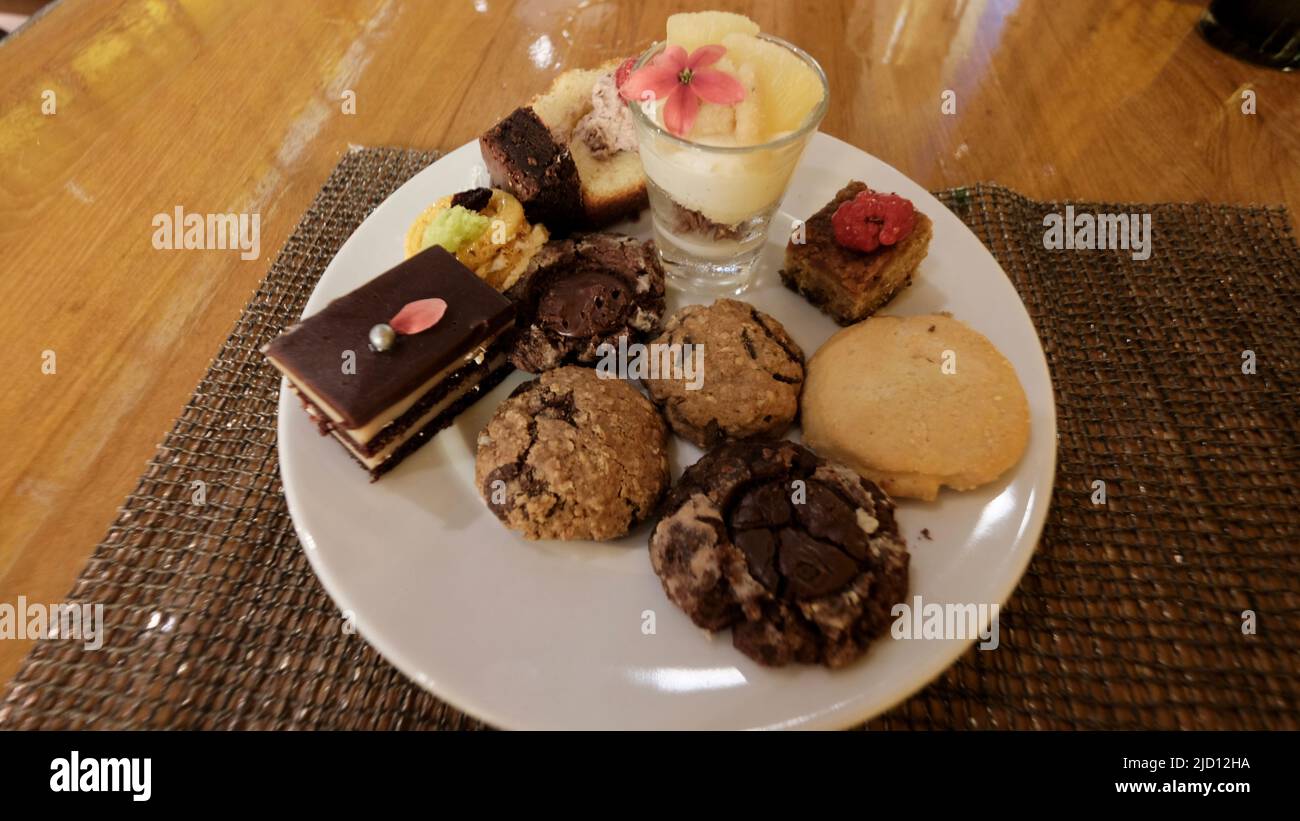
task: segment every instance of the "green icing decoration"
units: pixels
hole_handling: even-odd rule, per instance
[[[424,230],[421,245],[421,251],[437,244],[454,255],[462,248],[478,239],[489,229],[491,222],[489,218],[462,206],[452,206],[438,214]]]

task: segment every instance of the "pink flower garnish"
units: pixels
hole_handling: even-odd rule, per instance
[[[431,328],[440,321],[447,309],[447,303],[441,298],[429,298],[411,302],[405,305],[388,323],[396,333],[404,335],[416,334]]]
[[[700,101],[722,105],[734,105],[746,99],[746,89],[738,80],[723,71],[709,68],[727,52],[724,46],[713,44],[699,47],[688,56],[683,47],[675,45],[669,46],[629,76],[620,89],[621,97],[630,101],[667,98],[663,112],[664,124],[673,135],[685,136],[693,125],[698,113]]]

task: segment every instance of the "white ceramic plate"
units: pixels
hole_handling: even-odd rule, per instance
[[[337,604],[376,649],[411,679],[462,710],[503,728],[749,728],[846,726],[873,716],[909,696],[951,664],[971,641],[880,639],[856,665],[837,671],[809,667],[763,668],[733,648],[728,633],[710,637],[667,600],[647,558],[648,523],[617,543],[528,542],[502,527],[481,501],[473,483],[476,434],[523,375],[517,373],[374,485],[333,439],[321,437],[286,388],[281,388],[278,430],[282,478],[294,524],[317,575]],[[1046,517],[1055,468],[1055,408],[1044,353],[1017,293],[994,258],[959,219],[919,186],[885,163],[828,135],[816,134],[774,223],[757,282],[743,297],[781,321],[810,357],[838,326],[780,283],[777,274],[791,218],[811,215],[852,177],[907,197],[934,220],[933,240],[918,277],[886,310],[901,315],[947,310],[989,337],[1014,365],[1028,397],[1032,419],[1031,441],[1022,462],[1002,480],[973,493],[944,492],[935,503],[901,502],[897,520],[912,550],[911,591],[932,603],[1002,603],[1009,597],[1031,557]],[[471,142],[420,172],[374,211],[329,264],[305,310],[307,316],[402,260],[402,239],[413,218],[437,197],[471,187],[482,157]],[[676,438],[672,447],[674,479],[700,452]],[[639,222],[613,228],[649,238],[648,215]],[[670,290],[669,309],[701,299]],[[649,610],[654,613],[654,634],[644,632]]]

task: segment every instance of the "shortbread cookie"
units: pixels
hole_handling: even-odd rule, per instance
[[[803,446],[787,441],[723,443],[689,468],[671,492],[650,542],[651,561],[669,599],[683,609],[698,626],[715,632],[730,627],[734,646],[761,664],[816,663],[838,668],[856,660],[890,623],[892,607],[907,596],[909,556],[894,517],[894,504],[881,490],[846,467],[821,458]]]
[[[666,428],[654,406],[624,380],[600,378],[592,369],[569,366],[547,372],[538,379],[522,384],[497,410],[477,439],[476,483],[488,507],[505,525],[531,539],[611,539],[624,535],[636,523],[650,514],[669,484]]]
[[[672,316],[649,350],[653,356],[656,345],[673,346],[659,350],[682,351],[682,365],[702,366],[702,373],[673,372],[642,380],[655,404],[660,407],[674,432],[705,450],[724,440],[781,435],[795,418],[804,376],[804,354],[778,321],[744,302],[724,298],[708,306],[689,305]],[[702,354],[695,354],[695,346],[702,346]]]
[[[1028,401],[1010,362],[983,336],[947,314],[910,317],[878,316],[837,332],[810,359],[801,408],[804,441],[824,455],[847,464],[885,489],[892,496],[934,500],[941,486],[966,491],[995,480],[1020,460],[1029,439]]]

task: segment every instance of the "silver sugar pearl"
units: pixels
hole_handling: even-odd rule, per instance
[[[381,323],[372,327],[369,332],[369,343],[372,349],[379,352],[385,352],[391,350],[394,346],[397,340],[397,334],[391,326],[385,323]]]

